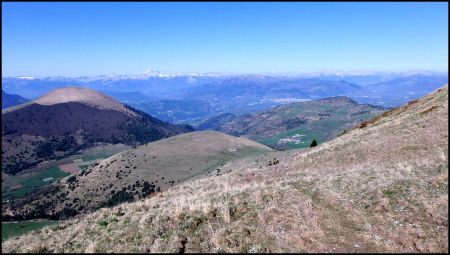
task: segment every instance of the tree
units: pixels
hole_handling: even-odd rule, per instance
[[[314,139],[313,139],[310,145],[310,147],[314,147],[317,146],[317,141]]]

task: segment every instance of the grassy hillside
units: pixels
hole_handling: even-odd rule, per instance
[[[270,152],[264,155],[249,157],[221,167],[222,171],[233,170],[230,174],[209,177],[179,185],[143,201],[101,210],[63,224],[57,229],[46,229],[3,242],[2,252],[448,252],[448,85],[441,89],[417,101],[388,112],[365,123],[336,139],[313,148],[300,151]]]
[[[72,216],[81,212],[93,211],[101,207],[112,206],[122,202],[129,202],[169,188],[185,181],[198,178],[205,175],[220,175],[224,173],[221,169],[223,165],[233,160],[250,155],[271,151],[270,148],[244,138],[239,138],[216,132],[195,132],[177,136],[140,146],[118,154],[99,162],[96,166],[87,168],[78,173],[65,178],[34,193],[4,207],[3,219],[40,218],[44,217],[61,218]]]
[[[383,112],[384,108],[368,105],[359,104],[347,97],[333,97],[324,99],[306,102],[300,102],[276,107],[266,111],[252,114],[248,114],[222,121],[220,125],[214,127],[215,130],[238,136],[244,136],[277,149],[292,149],[309,147],[314,138],[320,143],[327,141],[352,128],[360,122]],[[205,125],[200,125],[200,129]]]
[[[218,115],[202,121],[196,126],[193,126],[198,130],[215,130],[219,129],[222,125],[228,122],[237,118],[237,115],[230,113],[224,113]]]

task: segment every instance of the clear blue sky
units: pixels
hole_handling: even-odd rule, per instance
[[[395,71],[417,69],[444,71],[448,70],[448,3],[243,3],[92,3],[69,2],[65,3],[2,3],[2,77],[27,75],[38,76],[53,76],[57,75],[72,76],[110,74],[135,74],[150,69],[166,72],[276,72],[299,71],[348,70],[361,69]]]

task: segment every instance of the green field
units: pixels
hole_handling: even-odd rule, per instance
[[[22,182],[22,185],[27,186],[38,187],[43,186],[49,183],[50,182],[44,182],[43,179],[48,178],[60,179],[64,177],[69,175],[70,174],[60,170],[59,167],[51,167],[30,178],[27,179]]]
[[[99,159],[104,159],[110,156],[112,156],[105,153],[92,153],[90,154],[85,154],[80,158],[84,161],[87,161]]]
[[[225,164],[233,160],[235,160],[249,156],[255,155],[259,155],[268,151],[259,149],[249,146],[245,146],[233,152],[226,151],[212,156],[207,160],[212,163],[206,168],[194,175],[183,181],[191,180],[190,181],[198,179],[204,176],[206,173],[211,172],[214,174],[216,169],[221,168]]]
[[[41,220],[37,221],[31,220],[26,220],[28,221],[10,222],[2,222],[2,242],[9,238],[22,235],[31,231],[34,230],[40,229],[46,226],[49,226],[54,225],[60,223],[57,221]]]
[[[319,143],[321,139],[320,134],[321,133],[313,132],[306,128],[298,128],[282,132],[272,137],[259,140],[257,141],[259,142],[266,145],[276,144],[281,139],[298,134],[304,135],[306,136],[302,136],[301,140],[303,143],[296,144],[294,143],[286,143],[287,148],[290,149],[294,149],[305,148],[309,147],[313,139],[316,139]]]
[[[350,120],[344,119],[322,119],[313,122],[308,125],[304,125],[300,128],[291,129],[280,133],[274,136],[266,138],[262,138],[257,141],[263,144],[268,145],[277,144],[279,140],[285,138],[298,134],[305,135],[300,138],[303,143],[296,144],[292,142],[286,143],[287,149],[294,149],[305,148],[309,147],[314,138],[318,143],[322,143],[327,141],[333,138],[335,134],[339,134],[343,132],[345,124]]]
[[[80,159],[83,161],[89,161],[99,159],[104,159],[110,156],[106,153],[96,152],[94,153],[86,153],[75,155],[70,158],[75,159]]]
[[[116,154],[123,150],[106,150],[102,152],[86,152],[82,154],[75,155],[70,158],[75,159],[80,159],[83,161],[90,161],[100,159],[105,159],[111,156]]]
[[[46,185],[62,178],[70,174],[62,171],[57,166],[46,169],[31,177],[22,179],[19,182],[23,187],[13,190],[9,189],[8,187],[4,190],[2,190],[2,200],[10,199],[14,199],[22,197],[28,193],[38,188]],[[46,178],[54,178],[46,182],[42,179]]]
[[[23,197],[29,193],[36,189],[54,182],[70,174],[60,170],[58,166],[54,167],[48,168],[37,173],[32,173],[12,175],[7,176],[8,180],[3,183],[2,188],[2,201],[11,200]],[[85,169],[96,161],[105,159],[127,149],[127,145],[119,148],[108,148],[98,151],[93,152],[91,151],[71,156],[70,159],[74,160],[81,159],[83,163],[79,164],[80,169]],[[23,186],[12,189],[11,187],[17,186],[19,185]],[[53,178],[46,181],[42,180],[46,178]]]

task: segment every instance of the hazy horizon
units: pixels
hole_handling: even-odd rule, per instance
[[[88,75],[76,75],[72,76],[66,75],[31,75],[25,74],[12,76],[2,76],[2,78],[33,78],[37,79],[50,78],[59,78],[57,77],[70,78],[95,77],[100,77],[105,76],[109,77],[118,76],[143,77],[148,77],[161,75],[162,76],[182,76],[197,75],[201,76],[205,75],[230,76],[248,75],[275,76],[273,77],[282,76],[310,76],[312,77],[322,75],[339,75],[346,76],[370,75],[395,74],[413,75],[420,74],[437,74],[448,75],[448,70],[443,71],[439,70],[412,69],[396,71],[376,70],[356,70],[330,70],[304,71],[266,72],[223,72],[219,71],[205,72],[197,72],[193,71],[189,72],[165,72],[158,70],[146,70],[142,72],[124,73],[103,73]]]

